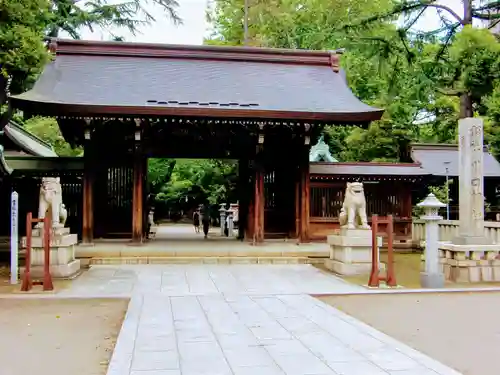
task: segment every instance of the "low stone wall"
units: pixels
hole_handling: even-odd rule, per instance
[[[471,246],[471,249],[465,249],[458,251],[455,249],[446,249],[446,247],[452,247],[453,245],[444,243],[440,245],[439,256],[439,261],[441,269],[445,276],[445,279],[453,282],[462,283],[495,282],[500,282],[500,250],[490,251],[481,248],[486,246]],[[421,263],[421,270],[425,270],[425,256],[422,254]],[[464,248],[463,244],[461,247]]]
[[[439,222],[439,241],[451,241],[453,237],[458,236],[459,225],[459,221],[451,220],[443,220]],[[412,239],[413,247],[422,248],[422,245],[425,240],[425,224],[424,220],[418,219],[414,219],[412,225]],[[495,244],[500,244],[500,222],[486,221],[484,224],[484,235],[488,238]]]

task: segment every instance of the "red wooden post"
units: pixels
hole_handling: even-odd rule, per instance
[[[52,222],[50,212],[47,213],[44,219],[33,219],[31,211],[27,214],[26,225],[26,255],[25,260],[26,264],[21,287],[21,291],[27,291],[31,290],[33,285],[43,285],[43,291],[50,291],[54,289],[52,279],[50,272],[50,245],[51,223]],[[37,281],[33,282],[31,278],[31,261],[32,239],[32,224],[35,223],[44,222],[43,238],[44,258],[44,270],[43,281]]]
[[[379,258],[377,238],[378,230],[378,215],[372,215],[372,264],[370,276],[368,285],[371,287],[377,287],[380,285],[379,270]]]
[[[376,215],[372,215],[372,266],[368,285],[371,287],[379,287],[381,281],[385,281],[387,285],[393,287],[397,286],[395,275],[394,266],[393,239],[393,216],[389,215],[385,218],[381,219]],[[377,243],[378,225],[386,223],[386,230],[388,238],[388,257],[387,268],[385,276],[381,276],[379,270],[379,265],[380,261]]]
[[[386,281],[387,285],[393,287],[397,286],[394,270],[394,264],[393,241],[393,234],[394,230],[393,225],[393,216],[388,214],[387,221],[387,225],[386,229],[388,236],[388,261],[386,273]]]
[[[31,290],[32,286],[30,270],[31,264],[31,260],[32,226],[32,213],[28,211],[26,221],[26,245],[25,268],[21,287],[21,291],[27,291]]]
[[[47,214],[44,219],[44,265],[43,288],[44,291],[50,291],[54,289],[52,279],[50,272],[50,245],[51,223],[51,215]]]

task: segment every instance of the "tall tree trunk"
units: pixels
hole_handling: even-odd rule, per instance
[[[462,94],[460,98],[460,118],[464,118],[473,117],[473,104],[472,95],[468,92]],[[464,10],[464,23],[463,21],[464,26],[468,25],[472,25],[473,20],[472,13],[472,0],[463,0]]]

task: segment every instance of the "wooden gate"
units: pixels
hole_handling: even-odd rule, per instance
[[[95,238],[130,238],[132,230],[132,200],[133,178],[133,167],[130,165],[123,165],[119,166],[109,166],[102,169],[96,177],[95,192],[94,220]]]

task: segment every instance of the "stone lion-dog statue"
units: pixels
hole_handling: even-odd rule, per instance
[[[38,218],[41,219],[45,218],[46,212],[50,210],[53,228],[61,228],[65,226],[67,215],[67,211],[62,201],[62,189],[59,177],[43,177],[41,182],[39,200],[39,207]],[[42,227],[44,223],[38,223],[37,227]]]
[[[371,229],[367,222],[366,205],[366,201],[364,193],[363,183],[359,182],[348,182],[346,188],[344,201],[339,216],[339,220],[341,228],[354,229]]]

